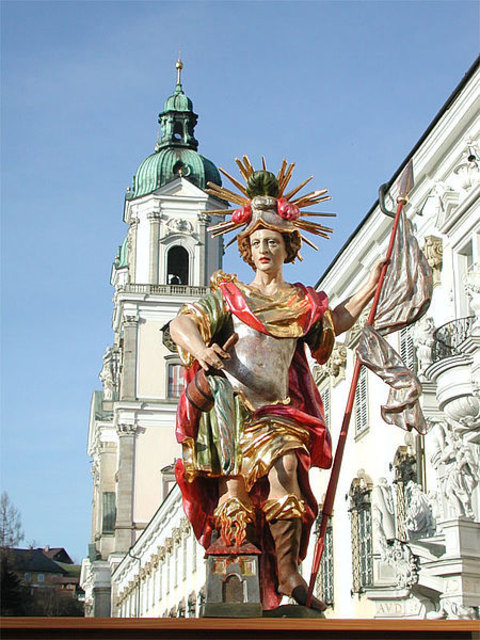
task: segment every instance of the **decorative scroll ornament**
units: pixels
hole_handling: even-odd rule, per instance
[[[395,576],[396,584],[399,589],[410,589],[417,583],[419,578],[418,573],[418,558],[412,553],[407,544],[395,538],[394,540],[388,541],[382,555],[382,560],[393,568],[395,572]]]
[[[295,163],[290,164],[284,159],[277,175],[267,171],[265,159],[262,158],[263,170],[255,171],[248,157],[244,155],[242,161],[236,157],[235,161],[245,182],[245,186],[238,180],[221,168],[219,169],[241,193],[237,193],[208,181],[206,192],[218,198],[237,204],[240,208],[209,211],[211,215],[227,215],[232,214],[230,219],[209,227],[213,238],[244,227],[242,231],[229,242],[226,246],[251,234],[259,227],[264,227],[281,232],[293,233],[297,232],[304,241],[317,251],[319,249],[312,242],[302,235],[302,231],[311,233],[327,239],[334,230],[321,224],[305,219],[307,217],[334,217],[332,213],[305,212],[301,209],[332,199],[327,194],[327,189],[316,190],[300,196],[296,194],[314,177],[311,176],[296,187],[286,193],[286,189],[292,175]]]

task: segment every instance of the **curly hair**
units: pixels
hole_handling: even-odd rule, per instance
[[[291,232],[280,232],[285,242],[285,247],[287,255],[284,262],[289,263],[294,262],[300,250],[302,241],[300,233],[297,229]],[[238,246],[240,254],[243,260],[256,272],[256,268],[252,258],[252,254],[250,242],[250,236],[244,236],[238,238]]]

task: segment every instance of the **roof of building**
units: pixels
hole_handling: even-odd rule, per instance
[[[7,551],[14,570],[23,573],[27,572],[44,573],[52,573],[66,575],[67,571],[56,562],[45,555],[43,549],[28,549],[10,548]]]
[[[173,94],[166,99],[163,111],[159,115],[158,121],[161,126],[162,134],[155,146],[154,153],[142,161],[134,177],[132,189],[125,194],[128,200],[149,194],[173,180],[179,177],[185,178],[201,189],[205,189],[209,180],[221,186],[221,178],[218,170],[212,162],[197,152],[198,143],[194,136],[194,130],[198,117],[193,111],[193,103],[183,91],[180,74],[183,67],[181,61],[177,59],[177,83]]]
[[[64,548],[60,547],[53,547],[47,546],[43,548],[43,553],[49,558],[57,562],[67,564],[73,565],[73,561],[69,555]]]

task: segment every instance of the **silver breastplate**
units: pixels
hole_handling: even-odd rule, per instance
[[[234,330],[240,338],[231,352],[231,359],[224,361],[225,366],[224,371],[234,390],[242,392],[255,409],[259,408],[267,404],[284,401],[288,396],[288,372],[297,343],[297,338],[276,338],[259,332],[245,324],[233,315]]]

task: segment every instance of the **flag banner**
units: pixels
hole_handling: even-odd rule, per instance
[[[422,387],[416,375],[406,367],[400,356],[387,341],[374,329],[366,322],[357,351],[357,355],[360,361],[391,387],[386,404],[381,407],[381,416],[387,424],[393,424],[409,431],[414,428],[422,434],[427,432],[427,426],[418,400],[422,392]]]
[[[400,356],[386,340],[383,336],[399,330],[415,322],[425,314],[430,304],[433,290],[432,272],[412,232],[412,226],[402,210],[395,245],[395,247],[383,286],[378,309],[375,319],[375,329],[366,322],[356,351],[360,362],[376,374],[390,386],[390,392],[386,404],[381,407],[382,418],[389,424],[393,424],[409,431],[415,429],[420,433],[426,433],[427,427],[419,402],[422,389],[421,385],[415,374],[405,366]]]
[[[375,328],[382,336],[399,330],[415,322],[425,314],[431,302],[433,287],[432,271],[413,233],[412,226],[402,209],[393,253],[383,286],[378,308],[375,317]]]

